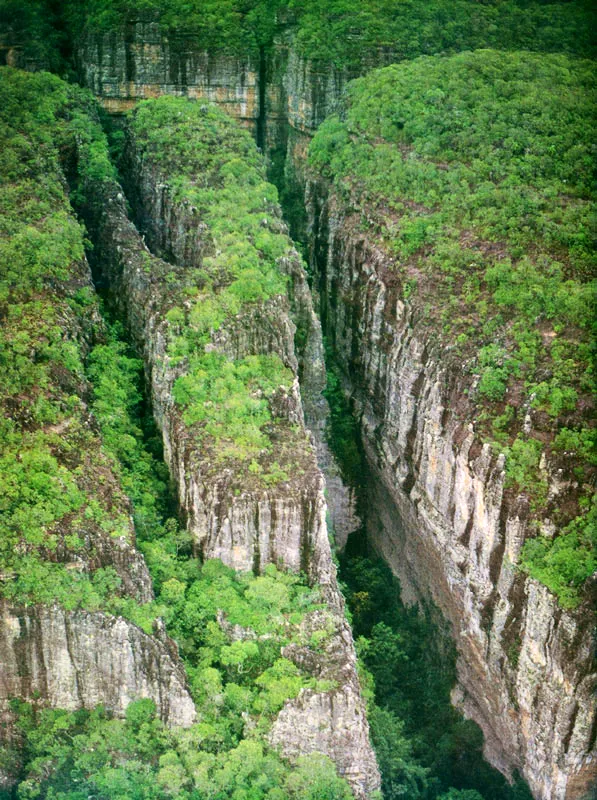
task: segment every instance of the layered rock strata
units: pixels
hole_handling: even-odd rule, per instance
[[[100,612],[66,611],[58,606],[13,607],[3,601],[0,631],[0,694],[4,697],[15,697],[30,702],[43,702],[51,707],[72,710],[82,708],[91,709],[101,704],[118,716],[124,716],[128,703],[141,698],[151,698],[155,702],[159,716],[166,724],[188,726],[196,720],[196,712],[187,688],[185,674],[174,644],[158,626],[151,636],[124,619]]]
[[[95,93],[104,107],[111,113],[123,113],[131,109],[137,101],[168,94],[216,102],[255,133],[259,116],[258,64],[254,64],[251,59],[198,50],[191,37],[179,32],[170,34],[153,21],[141,21],[128,22],[124,29],[103,34],[88,34],[77,44],[76,61],[83,83]]]
[[[358,797],[368,797],[379,785],[379,775],[368,735],[368,727],[356,671],[356,659],[350,630],[343,617],[343,600],[339,592],[328,539],[323,479],[305,425],[297,375],[298,361],[294,348],[295,325],[290,318],[291,307],[307,328],[305,349],[311,356],[309,369],[319,374],[319,385],[324,374],[320,346],[312,343],[320,331],[312,309],[300,259],[293,251],[279,259],[278,268],[289,276],[289,298],[278,294],[263,302],[248,304],[233,318],[221,324],[208,347],[232,360],[251,355],[276,354],[295,376],[291,387],[277,389],[268,400],[275,428],[270,458],[284,462],[287,453],[292,451],[293,473],[268,487],[241,465],[219,460],[200,441],[173,400],[173,385],[189,366],[172,360],[169,349],[174,327],[166,315],[181,300],[174,285],[184,283],[211,247],[209,231],[192,206],[175,201],[166,177],[150,159],[140,153],[133,139],[128,152],[130,195],[151,250],[168,257],[169,263],[153,255],[127,217],[124,196],[115,185],[96,187],[94,202],[88,210],[88,226],[95,244],[94,256],[145,360],[154,412],[163,436],[165,455],[197,553],[204,558],[218,558],[239,571],[260,571],[270,562],[304,573],[321,586],[334,621],[336,646],[331,679],[336,687],[326,692],[306,691],[285,706],[272,732],[272,742],[289,757],[317,750],[331,757]],[[277,209],[267,210],[270,229],[283,231]],[[327,732],[316,734],[310,708]]]
[[[323,318],[345,377],[346,387],[356,406],[371,475],[367,523],[371,539],[402,581],[405,598],[411,602],[431,597],[451,624],[458,651],[458,684],[453,700],[484,729],[486,758],[508,775],[517,768],[526,778],[535,797],[545,800],[580,799],[597,778],[594,623],[590,609],[564,611],[545,587],[516,570],[529,516],[528,504],[505,489],[504,456],[495,456],[474,431],[474,413],[466,406],[467,375],[453,357],[445,353],[415,305],[404,302],[400,286],[393,279],[389,256],[353,225],[351,214],[323,183],[311,183],[308,188],[313,264],[320,291]],[[549,476],[551,492],[559,492],[557,475]]]

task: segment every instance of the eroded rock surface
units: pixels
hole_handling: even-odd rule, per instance
[[[516,768],[525,776],[535,796],[544,800],[574,800],[597,778],[594,623],[590,609],[563,611],[547,589],[515,569],[530,514],[525,499],[505,490],[504,456],[496,456],[475,435],[474,413],[466,404],[464,371],[443,348],[415,306],[404,302],[385,253],[355,227],[334,194],[313,183],[309,188],[313,251],[322,300],[322,313],[359,414],[364,443],[371,472],[368,526],[371,539],[401,579],[406,601],[431,597],[451,624],[459,655],[455,702],[484,730],[486,758],[508,775]],[[555,476],[549,476],[551,491],[563,491]]]
[[[158,716],[169,725],[189,726],[195,721],[196,713],[186,685],[186,679],[175,645],[159,627],[151,636],[127,620],[99,612],[67,611],[57,606],[14,607],[3,601],[1,605],[0,646],[0,696],[46,703],[51,707],[73,710],[80,708],[91,709],[100,704],[117,715],[123,716],[129,703],[140,698],[151,698],[156,704]]]

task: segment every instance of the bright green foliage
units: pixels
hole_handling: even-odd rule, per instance
[[[93,384],[93,408],[107,451],[119,462],[121,482],[132,498],[137,532],[158,592],[158,601],[152,611],[165,617],[169,632],[178,640],[200,716],[198,724],[187,730],[167,730],[155,717],[155,706],[149,699],[130,704],[124,721],[110,718],[100,707],[91,713],[38,710],[18,703],[19,720],[25,737],[24,766],[16,795],[21,799],[47,796],[75,800],[93,795],[98,798],[228,798],[247,797],[266,800],[317,798],[344,800],[352,796],[345,781],[339,779],[330,760],[320,755],[303,758],[295,768],[285,763],[266,744],[266,735],[272,720],[283,704],[306,686],[324,692],[335,685],[314,679],[281,655],[282,646],[293,642],[309,648],[312,639],[299,626],[306,613],[322,608],[318,588],[306,586],[299,576],[281,572],[271,564],[261,576],[238,575],[217,560],[200,565],[189,557],[190,541],[172,519],[167,519],[169,505],[164,466],[143,443],[153,444],[151,425],[141,414],[142,367],[117,338],[116,325],[105,343],[96,346],[90,354],[88,372]],[[94,574],[92,588],[104,580],[98,592],[104,608],[117,613],[136,611],[113,596],[116,586],[107,569]],[[231,638],[232,625],[246,633],[244,640]],[[39,573],[31,573],[33,583],[40,579]],[[69,608],[68,597],[58,598]],[[133,619],[139,623],[141,610]]]
[[[60,602],[65,608],[114,608],[126,614],[125,605],[137,620],[146,620],[145,611],[119,597],[120,578],[110,566],[89,572],[86,566],[93,537],[130,537],[128,503],[119,484],[114,464],[91,426],[81,397],[87,390],[82,358],[91,338],[99,333],[97,308],[84,259],[84,231],[73,216],[66,193],[60,158],[66,157],[84,127],[84,113],[78,104],[83,94],[48,74],[26,74],[4,67],[0,71],[0,131],[3,144],[0,155],[1,190],[0,195],[0,312],[3,322],[0,338],[0,539],[0,594],[16,602]]]
[[[562,606],[566,608],[573,608],[577,606],[581,597],[580,590],[586,579],[594,574],[597,569],[597,498],[593,498],[592,504],[586,515],[580,516],[569,524],[555,540],[541,537],[527,541],[522,551],[521,566],[556,594]]]
[[[141,363],[128,355],[125,346],[115,337],[91,351],[89,372],[94,384],[94,412],[100,424],[104,442],[121,464],[121,480],[133,499],[136,530],[158,593],[157,607],[180,648],[201,720],[190,731],[167,734],[159,724],[144,736],[145,748],[141,753],[134,741],[122,752],[110,756],[117,762],[125,793],[138,783],[140,792],[155,792],[141,797],[186,797],[186,792],[202,792],[209,797],[241,797],[250,790],[250,797],[277,799],[317,795],[327,785],[330,798],[350,796],[345,782],[338,778],[330,761],[316,756],[291,769],[266,747],[265,737],[272,720],[285,702],[307,686],[323,691],[334,688],[334,683],[314,679],[281,655],[282,647],[292,642],[316,649],[335,627],[331,616],[313,641],[299,626],[307,612],[322,608],[318,588],[306,586],[299,576],[281,572],[270,564],[261,576],[239,575],[216,560],[200,565],[190,557],[190,540],[167,515],[169,511],[163,464],[144,445],[152,443],[152,425],[141,416],[140,393],[143,384]],[[104,760],[93,775],[83,777],[92,787],[108,785],[97,781],[115,780],[110,763]],[[146,706],[132,705],[127,714],[127,723],[140,719]],[[110,720],[110,727],[122,730],[124,723]],[[69,751],[68,758],[77,760],[76,748]],[[58,785],[59,776],[49,778]]]
[[[174,387],[174,400],[186,408],[183,418],[187,424],[204,423],[203,431],[217,441],[218,457],[222,459],[229,457],[246,459],[272,447],[270,441],[263,429],[272,419],[267,399],[280,385],[289,384],[291,376],[278,357],[272,355],[262,356],[248,356],[241,360],[233,362],[216,353],[209,353],[199,360],[196,368],[189,374],[178,379]]]
[[[526,492],[537,516],[548,502],[546,472],[540,466],[543,459],[559,459],[572,435],[557,432],[573,430],[577,464],[566,464],[580,482],[578,508],[565,515],[550,507],[562,531],[592,490],[594,429],[589,421],[594,381],[591,340],[594,330],[596,292],[594,243],[590,234],[595,206],[592,147],[596,131],[593,110],[597,85],[593,63],[563,57],[484,50],[445,58],[427,57],[374,72],[350,84],[345,121],[333,116],[321,126],[311,145],[309,159],[313,172],[326,175],[349,207],[361,213],[362,230],[384,244],[402,284],[404,301],[417,307],[424,324],[442,333],[441,341],[458,354],[454,370],[468,358],[468,395],[478,406],[478,430],[506,454],[507,486]],[[564,598],[566,585],[579,603],[582,597],[580,574],[588,578],[593,560],[580,549],[578,570],[571,572],[559,557],[552,562],[552,573],[562,568],[557,594]],[[523,565],[531,574],[546,581],[540,543],[528,549]],[[537,430],[524,435],[525,404],[533,409]],[[572,559],[573,540],[559,544]],[[588,534],[582,541],[592,554],[593,540]]]
[[[276,189],[264,180],[262,161],[250,136],[218,108],[202,106],[179,98],[165,97],[140,104],[131,117],[133,139],[148,166],[168,181],[175,204],[191,211],[205,228],[202,235],[206,243],[206,253],[197,269],[190,271],[184,290],[186,302],[170,309],[167,315],[171,330],[170,358],[189,367],[174,385],[174,398],[184,409],[183,419],[194,427],[204,446],[211,446],[218,460],[255,461],[254,475],[267,483],[282,479],[285,472],[256,461],[271,449],[268,427],[274,424],[268,400],[280,386],[289,388],[294,377],[276,355],[253,355],[234,361],[209,349],[213,336],[222,326],[254,324],[237,320],[238,316],[287,291],[286,281],[278,266],[279,259],[290,255],[290,240],[276,229],[278,214]]]
[[[140,700],[129,704],[125,720],[113,719],[101,706],[92,711],[37,710],[30,705],[16,701],[12,709],[18,713],[18,725],[25,742],[25,776],[18,786],[16,794],[18,800],[51,797],[55,800],[86,800],[91,796],[99,800],[195,800],[202,798],[217,800],[350,800],[352,795],[345,781],[339,778],[331,761],[318,754],[299,758],[296,769],[291,769],[273,752],[254,738],[241,741],[237,746],[221,751],[205,745],[208,741],[207,724],[200,723],[187,730],[166,728],[155,716],[155,704],[150,700]]]

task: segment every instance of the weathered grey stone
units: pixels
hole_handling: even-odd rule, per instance
[[[541,800],[572,800],[580,797],[597,777],[594,620],[590,609],[565,612],[546,588],[515,569],[524,540],[529,512],[523,498],[509,497],[504,489],[504,456],[494,456],[487,445],[480,446],[472,421],[463,420],[463,370],[443,352],[439,338],[381,275],[392,274],[388,256],[363,234],[353,230],[349,214],[323,184],[309,185],[310,223],[320,258],[314,259],[328,328],[359,413],[364,446],[371,471],[368,526],[371,539],[401,579],[405,600],[413,602],[430,596],[451,624],[458,651],[458,683],[453,700],[484,729],[486,757],[507,775],[518,768],[528,781],[535,797]],[[561,487],[561,477],[546,474],[551,483]]]
[[[251,63],[251,59],[232,56],[224,53],[215,54],[197,50],[192,37],[181,34],[168,35],[156,22],[138,20],[129,23],[118,32],[85,35],[76,45],[76,61],[82,80],[100,99],[105,108],[112,113],[124,113],[134,106],[136,102],[164,94],[189,96],[189,98],[209,100],[221,104],[242,123],[254,131],[259,113],[258,66]]]
[[[174,642],[157,628],[152,637],[129,621],[98,612],[68,611],[56,606],[13,607],[3,600],[0,604],[0,696],[3,700],[14,697],[68,710],[83,708],[91,709],[100,704],[119,716],[123,716],[129,703],[140,698],[150,698],[155,701],[160,718],[169,725],[189,726],[195,721],[196,713],[186,685],[186,679]]]

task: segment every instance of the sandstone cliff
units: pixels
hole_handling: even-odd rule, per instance
[[[140,698],[154,699],[159,717],[170,725],[190,726],[195,720],[196,713],[186,685],[186,677],[174,644],[158,626],[151,636],[126,620],[100,612],[74,611],[68,612],[58,606],[14,607],[2,602],[2,626],[0,630],[0,692],[3,697],[14,697],[31,702],[43,702],[54,708],[73,710],[80,708],[91,709],[100,704],[119,716],[123,716],[129,703]]]
[[[84,84],[93,90],[107,110],[113,113],[122,113],[131,109],[138,100],[156,97],[163,94],[183,95],[193,99],[211,100],[221,105],[255,133],[259,113],[258,64],[253,64],[251,59],[198,51],[191,38],[181,33],[170,35],[155,22],[138,21],[128,23],[125,29],[103,34],[88,34],[77,45],[76,62]]]
[[[343,369],[346,389],[355,402],[371,474],[367,524],[370,537],[401,580],[406,599],[412,602],[431,597],[451,624],[458,651],[458,683],[453,700],[484,729],[486,758],[507,774],[519,768],[537,798],[552,800],[579,798],[594,784],[597,772],[593,614],[587,609],[571,612],[562,610],[546,588],[515,569],[529,519],[528,504],[504,488],[504,459],[479,442],[471,409],[463,409],[466,375],[433,335],[416,305],[406,303],[392,275],[390,259],[374,240],[355,227],[350,212],[326,186],[312,182],[308,188],[313,261],[325,325]],[[550,475],[551,492],[564,491],[556,475]]]

